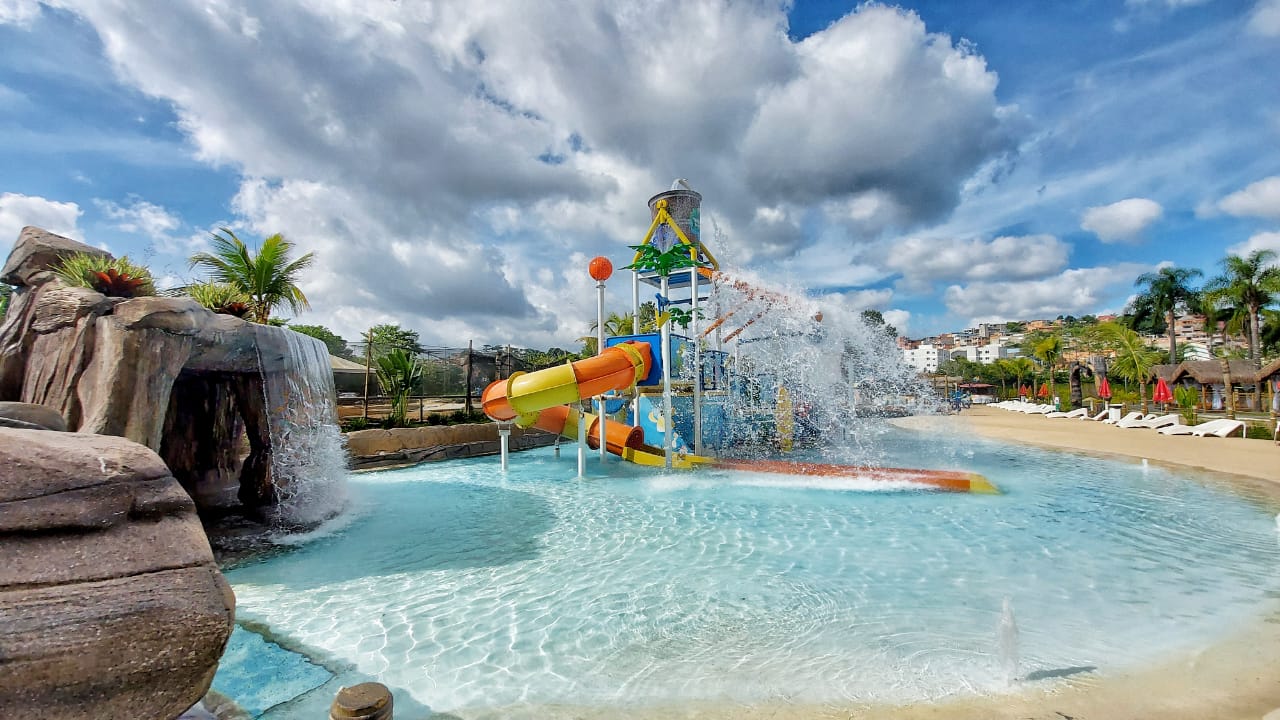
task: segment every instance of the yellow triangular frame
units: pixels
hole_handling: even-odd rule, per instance
[[[711,269],[718,270],[718,262],[705,246],[700,243],[691,242],[668,211],[668,202],[665,198],[657,202],[655,206],[657,212],[641,244],[646,246],[652,242],[653,236],[659,226],[665,223],[674,230],[678,239],[685,245],[690,247],[689,253],[692,260],[697,261],[699,250],[710,261]],[[639,260],[640,254],[638,250],[632,260],[633,264]]]

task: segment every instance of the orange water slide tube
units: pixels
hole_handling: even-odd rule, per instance
[[[646,342],[629,341],[608,348],[596,356],[529,373],[515,372],[508,379],[492,382],[482,394],[482,407],[487,416],[496,421],[514,421],[523,428],[533,425],[542,411],[556,406],[565,405],[612,391],[625,390],[648,375],[652,367],[653,358],[651,346]]]

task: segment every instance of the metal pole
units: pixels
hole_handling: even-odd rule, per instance
[[[504,473],[508,470],[509,448],[509,439],[511,432],[509,425],[505,423],[500,423],[499,427],[501,462],[501,469]]]
[[[634,335],[640,334],[639,306],[639,276],[638,271],[632,270],[632,277],[633,315],[632,330]],[[631,403],[631,424],[636,425],[640,425],[640,403],[639,399],[640,393],[637,386],[634,390],[634,396]]]
[[[578,448],[577,452],[578,470],[578,477],[581,478],[585,476],[586,428],[585,412],[578,408]]]
[[[605,348],[604,310],[605,298],[605,281],[597,281],[598,301],[597,346],[597,355],[602,355]],[[600,460],[603,465],[607,460],[607,452],[605,427],[606,421],[606,399],[601,395],[598,399],[598,435]]]
[[[673,430],[670,355],[670,321],[662,323],[660,338],[660,349],[663,373],[663,406],[665,429],[663,442],[664,456],[664,468],[668,470],[672,469],[673,439]],[[661,294],[669,303],[669,284],[667,276],[663,276],[661,280]]]
[[[691,291],[692,330],[690,334],[693,339],[694,349],[694,384],[693,388],[694,436],[694,454],[703,455],[702,426],[702,397],[703,371],[701,355],[701,338],[698,329],[698,320],[699,280],[698,267],[690,268]]]

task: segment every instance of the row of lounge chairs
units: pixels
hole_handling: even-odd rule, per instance
[[[1056,410],[1053,405],[1029,403],[1024,401],[1002,401],[990,406],[1028,414],[1038,414],[1050,419],[1075,419],[1111,424],[1121,428],[1139,428],[1154,429],[1164,435],[1189,435],[1203,437],[1210,435],[1225,437],[1238,433],[1244,438],[1247,427],[1240,420],[1217,419],[1194,425],[1183,425],[1179,414],[1167,414],[1131,412],[1119,419],[1111,419],[1106,409],[1092,416],[1083,408],[1065,412]]]

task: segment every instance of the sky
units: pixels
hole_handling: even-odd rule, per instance
[[[24,225],[37,225],[148,264],[163,287],[199,280],[186,261],[225,226],[252,245],[277,231],[317,259],[300,284],[313,305],[296,322],[325,325],[351,340],[373,324],[391,322],[418,331],[426,345],[502,344],[573,347],[595,319],[595,292],[585,267],[598,254],[624,266],[649,225],[646,199],[683,177],[703,195],[703,239],[723,265],[800,289],[824,304],[875,309],[913,338],[998,321],[1119,312],[1133,295],[1135,277],[1167,263],[1215,274],[1223,255],[1280,246],[1280,0],[1082,0],[1059,2],[923,0],[893,4],[800,0],[567,0],[563,2],[440,0],[0,0],[0,253],[6,253]],[[627,310],[629,283],[621,273],[610,283],[611,309]]]

